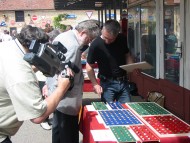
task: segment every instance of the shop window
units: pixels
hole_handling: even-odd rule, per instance
[[[134,56],[136,62],[146,61],[147,62],[153,66],[153,69],[145,70],[143,70],[143,73],[145,73],[151,76],[156,77],[156,2],[154,1],[150,1],[145,3],[144,3],[136,7],[134,7],[128,10],[128,44],[129,48]]]
[[[177,84],[179,84],[179,78],[180,56],[179,52],[180,44],[179,38],[180,40],[180,5],[174,1],[164,0],[164,41],[164,71],[165,79],[169,80]]]
[[[140,38],[140,23],[139,25],[140,21],[140,7],[138,6],[139,7],[135,7],[128,10],[128,37],[127,35],[128,39],[128,46],[131,52],[135,58],[135,62],[139,62],[141,61],[140,56],[140,46],[139,42]]]
[[[154,77],[156,77],[156,3],[155,1],[152,1],[145,3],[141,5],[141,41],[141,49],[142,61],[146,61],[147,62],[153,66],[153,69],[148,70],[144,70],[143,72],[150,75]]]
[[[24,11],[15,11],[15,21],[18,22],[24,22]]]

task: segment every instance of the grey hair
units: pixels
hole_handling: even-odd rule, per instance
[[[113,36],[117,36],[117,35],[120,31],[121,27],[118,21],[114,20],[109,20],[107,21],[106,21],[103,27],[105,30]]]
[[[81,22],[74,28],[79,32],[86,31],[91,38],[94,38],[100,35],[100,28],[97,21],[95,20],[86,20]]]
[[[60,31],[56,29],[54,29],[54,30],[46,34],[49,36],[49,40],[52,42],[55,38],[56,37],[60,34]]]

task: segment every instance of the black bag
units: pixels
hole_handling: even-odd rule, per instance
[[[129,88],[129,93],[133,96],[138,96],[139,94],[138,93],[138,89],[136,85],[137,84],[133,82],[129,82],[128,84]]]

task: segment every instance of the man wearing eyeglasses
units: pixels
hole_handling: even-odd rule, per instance
[[[75,73],[73,71],[74,81],[74,87],[65,93],[65,97],[60,101],[55,111],[54,110],[52,129],[52,143],[78,143],[79,141],[79,126],[78,121],[80,110],[82,103],[82,97],[83,81],[84,79],[82,71],[81,58],[82,51],[85,45],[85,48],[93,39],[100,35],[100,30],[99,26],[96,21],[92,20],[86,20],[81,22],[72,30],[67,31],[60,34],[55,38],[53,42],[58,41],[67,48],[67,53],[64,54],[66,58],[65,62],[69,62],[70,61],[76,65],[79,69],[79,72]],[[44,91],[48,89],[48,94],[55,90],[57,86],[57,75],[53,76],[55,77],[51,77],[47,78],[46,86],[44,87]]]
[[[102,32],[101,36],[97,37],[91,44],[89,48],[89,51],[87,59],[86,69],[89,77],[93,85],[96,94],[101,95],[101,101],[106,102],[111,102],[118,101],[122,103],[130,102],[130,98],[128,90],[128,80],[126,71],[120,68],[119,66],[131,63],[133,63],[133,60],[129,50],[127,46],[127,39],[123,34],[119,33],[121,28],[119,22],[115,20],[107,20],[102,28]],[[94,67],[96,62],[97,62],[99,70],[98,76],[100,80],[100,84],[98,83],[96,78],[95,76]]]

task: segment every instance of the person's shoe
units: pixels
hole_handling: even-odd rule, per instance
[[[51,126],[47,123],[49,122],[43,122],[41,124],[40,122],[40,126],[44,129],[47,130],[51,130]]]

